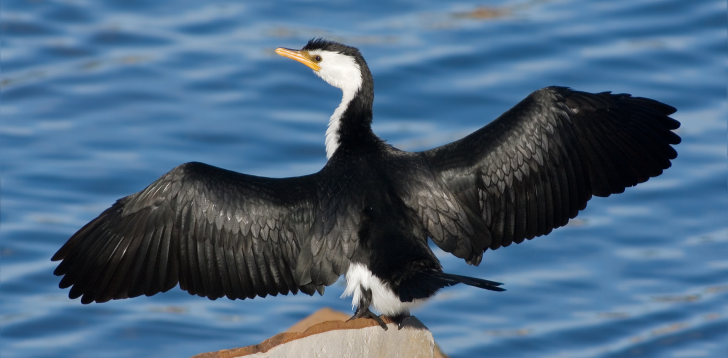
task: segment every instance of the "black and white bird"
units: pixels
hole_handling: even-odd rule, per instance
[[[277,53],[305,64],[326,82],[343,90],[342,102],[330,118],[325,141],[328,161],[318,174],[278,179],[246,175],[195,162],[176,167],[143,190],[123,198],[75,233],[51,260],[62,260],[54,273],[62,277],[60,288],[70,288],[69,298],[80,297],[83,304],[166,292],[178,284],[183,290],[202,297],[240,299],[301,292],[312,295],[346,275],[345,296],[353,296],[354,317],[371,317],[387,329],[381,319],[369,310],[369,306],[397,321],[408,315],[410,308],[433,296],[441,288],[461,283],[499,292],[501,283],[446,273],[428,245],[428,237],[443,250],[478,266],[484,252],[547,234],[575,217],[593,195],[606,197],[661,174],[678,155],[671,145],[679,144],[681,138],[673,132],[681,124],[668,116],[676,109],[654,100],[607,92],[592,94],[555,86],[538,90],[486,126],[455,142],[422,152],[406,152],[390,146],[372,132],[373,78],[359,49],[323,39],[312,39],[301,50],[277,49]]]

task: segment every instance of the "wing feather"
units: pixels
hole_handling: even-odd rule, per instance
[[[317,207],[318,194],[314,176],[280,179],[264,178],[235,173],[200,163],[187,163],[172,170],[140,192],[119,200],[114,205],[81,229],[54,255],[53,260],[62,260],[54,273],[64,276],[60,284],[61,288],[71,287],[69,297],[81,297],[84,304],[165,292],[178,284],[191,294],[216,299],[225,296],[232,299],[292,293],[297,293],[301,288],[294,275],[301,245],[307,240]],[[304,292],[312,294],[317,288],[308,281]],[[323,236],[324,241],[331,239],[336,247],[336,239]]]
[[[484,249],[494,249],[550,233],[553,229],[564,225],[584,208],[592,195],[609,196],[661,174],[678,154],[672,146],[680,143],[680,137],[673,132],[681,124],[668,116],[676,109],[654,100],[607,92],[595,94],[575,91],[561,87],[549,87],[535,92],[494,121],[463,139],[422,153],[439,185],[418,188],[430,196],[441,193],[450,194],[462,210],[480,213],[478,218],[468,217],[471,227],[485,226],[489,234],[489,241],[476,244],[471,233],[460,234],[467,241],[440,240],[453,225],[463,223],[446,215],[435,216],[427,211],[444,213],[443,209],[410,201],[409,205],[419,211],[422,224],[436,243],[444,250],[477,264]],[[461,248],[469,244],[475,249],[470,252]]]

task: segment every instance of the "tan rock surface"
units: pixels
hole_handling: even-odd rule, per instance
[[[336,311],[332,309],[327,307],[319,310],[290,327],[286,332],[302,332],[315,325],[321,323],[329,321],[345,321],[349,319],[351,315],[340,311]]]
[[[287,332],[279,334],[256,345],[200,354],[192,358],[275,357],[427,357],[445,357],[435,344],[431,332],[415,317],[406,318],[401,329],[384,317],[389,329],[385,331],[372,319],[358,319],[347,322],[348,314],[325,308],[320,310],[291,327]]]

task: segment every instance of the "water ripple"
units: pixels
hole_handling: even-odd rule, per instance
[[[340,92],[317,79],[311,72],[275,55],[273,48],[300,46],[311,37],[323,36],[361,47],[377,82],[374,131],[399,148],[417,151],[450,142],[479,128],[541,86],[564,85],[587,91],[611,91],[655,98],[679,108],[674,118],[681,120],[679,157],[664,175],[609,199],[595,198],[571,224],[545,237],[485,254],[481,267],[471,267],[436,248],[435,253],[449,272],[506,282],[508,292],[497,294],[468,287],[450,287],[415,313],[433,332],[440,346],[452,357],[717,357],[727,351],[728,249],[726,174],[726,3],[714,0],[689,1],[671,0],[590,2],[529,0],[483,4],[425,2],[303,2],[261,3],[9,0],[1,11],[0,142],[2,210],[0,214],[0,328],[2,357],[76,357],[181,356],[257,343],[283,330],[324,305],[348,312],[351,303],[337,298],[343,291],[343,280],[328,288],[325,297],[289,296],[241,301],[199,299],[177,289],[161,295],[88,305],[67,298],[67,290],[60,290],[49,258],[71,234],[119,198],[140,190],[175,165],[194,160],[252,174],[279,177],[314,173],[326,163],[323,142],[327,119],[340,100]]]

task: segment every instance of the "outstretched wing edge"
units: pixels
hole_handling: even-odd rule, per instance
[[[420,153],[426,158],[431,172],[445,192],[454,197],[459,205],[479,214],[477,218],[469,215],[472,227],[487,227],[487,241],[480,238],[472,242],[458,243],[433,236],[433,241],[441,248],[478,265],[484,250],[498,248],[546,234],[566,224],[581,211],[592,196],[608,196],[659,175],[670,166],[677,153],[672,146],[680,143],[681,138],[672,131],[680,126],[679,122],[669,117],[677,109],[654,100],[606,92],[595,94],[576,91],[563,87],[547,87],[533,93],[494,121],[460,140]],[[472,245],[477,242],[481,250],[462,249],[462,245]],[[442,226],[453,226],[453,222],[443,222]]]
[[[121,199],[73,235],[53,257],[52,261],[63,260],[53,273],[63,277],[59,286],[65,288],[72,286],[68,297],[75,298],[82,296],[82,303],[99,302],[164,292],[178,285],[189,293],[214,299],[226,296],[231,299],[302,292],[310,295],[323,288],[310,283],[299,286],[294,276],[300,249],[313,221],[316,199],[315,174],[301,177],[274,179],[241,174],[201,163],[192,162],[178,166],[141,191]]]

